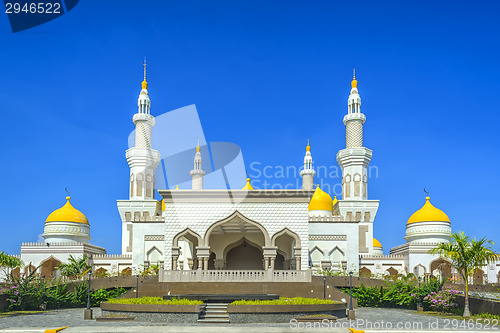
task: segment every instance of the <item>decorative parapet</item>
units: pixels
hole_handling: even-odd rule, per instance
[[[386,259],[393,259],[404,260],[404,256],[402,255],[373,255],[367,254],[369,255],[361,254],[359,256],[360,259],[373,259],[377,260]]]
[[[311,282],[311,270],[227,270],[209,270],[205,271],[201,270],[163,270],[161,269],[159,273],[159,281],[162,282]]]
[[[343,222],[345,221],[343,217],[344,216],[337,215],[339,216],[310,216],[309,218],[309,222]],[[358,221],[348,221],[351,222],[360,222]]]
[[[95,260],[99,260],[116,259],[132,259],[132,255],[130,254],[97,254],[93,256],[94,261]]]
[[[347,240],[347,236],[345,235],[309,235],[309,240],[312,241],[345,241]]]

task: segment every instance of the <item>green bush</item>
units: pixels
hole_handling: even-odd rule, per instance
[[[108,302],[115,304],[157,304],[180,305],[194,305],[203,304],[203,302],[198,300],[179,299],[175,298],[168,300],[164,300],[160,297],[143,297],[139,298],[123,298],[109,299]]]
[[[231,303],[233,305],[296,305],[319,304],[332,304],[336,302],[324,299],[296,297],[297,298],[280,298],[276,300],[238,300]]]
[[[73,291],[68,292],[68,284],[64,283],[60,280],[50,280],[46,281],[33,273],[25,277],[13,278],[12,285],[0,289],[0,292],[8,295],[7,299],[9,303],[7,311],[14,311],[37,310],[42,303],[46,304],[48,309],[53,309],[75,307],[83,307],[87,305],[88,293],[88,284],[84,282],[77,284],[72,282]],[[101,289],[95,291],[91,291],[91,306],[98,306],[101,302],[110,298],[118,297],[128,290],[120,287],[107,290]]]
[[[360,307],[379,307],[400,308],[415,309],[417,305],[419,296],[420,295],[423,301],[424,309],[430,309],[430,300],[423,300],[428,294],[440,292],[445,282],[432,278],[422,284],[419,289],[418,283],[414,277],[410,277],[406,279],[401,279],[391,283],[385,283],[385,286],[379,287],[367,287],[362,284],[357,288],[352,289],[353,295],[357,300]],[[349,294],[349,288],[341,288],[345,293]]]

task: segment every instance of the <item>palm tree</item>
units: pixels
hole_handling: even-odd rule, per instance
[[[451,265],[457,270],[464,280],[465,286],[465,303],[463,317],[470,317],[469,306],[469,298],[468,294],[469,282],[469,277],[473,275],[475,269],[496,261],[498,254],[491,249],[491,246],[495,244],[494,242],[485,238],[485,237],[479,240],[469,238],[464,232],[456,232],[452,234],[451,242],[447,243],[442,243],[429,251],[429,253],[442,256],[451,260]]]
[[[0,252],[0,266],[7,267],[12,269],[14,268],[21,267],[22,265],[22,261],[18,258],[14,256],[6,254],[4,251]]]
[[[88,258],[86,254],[84,254],[81,259],[77,259],[71,255],[69,257],[67,263],[62,263],[57,267],[60,271],[62,276],[70,278],[71,277],[77,277],[82,275],[92,267],[88,262]]]

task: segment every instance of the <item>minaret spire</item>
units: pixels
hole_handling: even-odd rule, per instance
[[[306,191],[310,191],[314,190],[313,185],[313,180],[315,175],[315,171],[313,168],[313,162],[311,152],[310,153],[311,148],[309,142],[309,137],[307,140],[306,153],[304,157],[304,167],[300,174],[302,178],[302,190]]]
[[[346,127],[346,148],[338,152],[337,156],[337,160],[343,171],[343,200],[366,200],[367,196],[367,167],[371,159],[372,151],[363,146],[363,125],[366,119],[365,115],[361,111],[361,100],[357,86],[358,82],[355,76],[355,69],[353,69],[353,78],[351,82],[351,88],[348,100],[348,113],[344,117],[343,122]]]
[[[137,200],[150,200],[154,199],[154,190],[155,174],[156,168],[160,160],[160,153],[156,150],[152,149],[152,129],[155,124],[155,119],[150,112],[151,103],[148,91],[148,84],[146,80],[146,69],[147,63],[145,58],[143,63],[144,73],[144,79],[141,85],[141,89],[138,100],[138,111],[133,117],[133,121],[136,127],[135,132],[135,146],[127,151],[127,159],[131,168],[130,187],[130,199]]]
[[[202,161],[201,150],[199,144],[199,139],[198,142],[194,159],[194,166],[193,170],[190,171],[190,175],[192,176],[192,189],[195,190],[202,190],[203,188],[203,177],[205,176],[205,172],[202,168]]]

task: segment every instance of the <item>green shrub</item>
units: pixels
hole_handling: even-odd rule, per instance
[[[309,298],[297,297],[295,298],[280,298],[276,300],[238,300],[231,303],[233,305],[297,305],[318,304],[332,304],[336,302],[330,300],[314,298]]]
[[[198,300],[179,299],[175,298],[168,300],[164,300],[160,297],[143,297],[139,298],[123,298],[109,299],[108,302],[115,304],[157,304],[180,305],[194,305],[203,304],[203,302]]]

